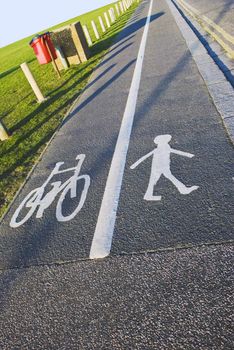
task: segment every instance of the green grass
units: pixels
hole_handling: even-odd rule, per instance
[[[4,47],[0,49],[0,78],[3,72],[19,67],[20,64],[27,61],[35,60],[35,56],[33,51],[29,45],[29,43],[35,34],[32,35],[14,43]],[[82,25],[86,25],[90,31],[93,42],[95,41],[95,39],[90,22],[93,20],[98,19],[98,16],[102,16],[104,19],[103,13],[113,6],[112,4],[105,6],[100,8],[77,17],[70,19],[55,26],[45,29],[38,34],[43,33],[49,31],[54,30],[75,22],[80,21]],[[98,20],[96,20],[97,27],[100,29]],[[98,31],[101,33],[101,30]]]
[[[0,49],[0,83],[1,87],[0,106],[0,117],[9,130],[11,137],[6,141],[0,143],[0,217],[3,215],[16,192],[37,160],[49,140],[59,126],[66,113],[71,105],[81,93],[85,86],[92,72],[110,46],[116,36],[122,29],[134,11],[137,5],[133,5],[129,10],[116,21],[100,40],[93,45],[91,49],[91,58],[85,63],[75,66],[71,66],[68,71],[63,71],[61,79],[58,79],[56,74],[51,64],[40,66],[35,58],[33,51],[28,44],[32,36]],[[44,95],[49,99],[42,104],[38,104],[34,95],[19,66],[24,61],[27,61]],[[95,19],[110,7],[110,5],[75,18],[49,29],[51,30],[76,21],[89,25],[91,19]]]

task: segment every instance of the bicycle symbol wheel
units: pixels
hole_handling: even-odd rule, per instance
[[[33,214],[36,209],[37,205],[35,204],[35,200],[38,196],[39,195],[39,191],[38,188],[33,190],[25,197],[25,198],[19,206],[13,215],[10,222],[10,226],[13,228],[16,228],[20,226],[26,222]],[[26,208],[30,208],[26,215],[21,220],[17,221],[21,211]]]
[[[61,194],[57,204],[56,211],[56,217],[59,222],[65,222],[70,220],[74,218],[82,208],[85,202],[89,186],[90,186],[90,179],[89,175],[82,175],[77,177],[76,181],[74,183],[70,183],[69,185],[65,187]],[[71,187],[75,185],[75,194],[77,195],[77,185],[79,180],[84,180],[84,186],[77,206],[74,210],[70,215],[64,215],[63,212],[63,203],[65,199],[65,197],[70,195],[70,199],[71,198],[77,197],[72,195],[73,190],[74,192],[74,188]]]

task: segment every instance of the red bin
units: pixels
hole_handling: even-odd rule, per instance
[[[56,52],[52,42],[50,38],[50,33],[49,32],[39,35],[37,35],[33,38],[29,44],[33,49],[37,58],[39,63],[42,64],[46,64],[51,62],[52,61],[51,56],[52,54],[53,60],[57,58]]]

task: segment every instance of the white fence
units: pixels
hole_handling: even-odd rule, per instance
[[[131,7],[136,3],[139,3],[139,0],[123,0],[114,4],[100,16],[98,16],[98,18],[91,21],[90,25],[83,25],[83,30],[89,46],[92,46],[94,41],[98,40],[102,37],[115,21],[125,13]],[[96,25],[96,21],[99,22],[99,26]]]

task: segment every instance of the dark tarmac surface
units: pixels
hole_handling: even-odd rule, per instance
[[[97,261],[67,263],[59,266],[40,266],[27,269],[18,269],[2,272],[1,309],[0,348],[5,350],[28,349],[33,350],[102,349],[108,350],[117,349],[147,350],[160,349],[164,350],[173,349],[218,349],[233,349],[233,247],[226,245],[148,254],[119,256]]]
[[[233,349],[233,315],[231,311],[233,288],[232,274],[234,217],[233,212],[233,147],[203,80],[165,1],[154,1],[134,122],[121,191],[111,253],[110,257],[103,260],[88,260],[89,253],[108,174],[126,103],[150,1],[143,1],[133,16],[130,22],[93,76],[86,90],[50,145],[31,177],[21,192],[1,225],[0,244],[0,266],[1,270],[0,291],[0,349],[212,349]],[[86,154],[80,173],[90,175],[91,182],[83,208],[71,221],[58,222],[55,216],[57,200],[46,210],[42,218],[36,218],[35,214],[24,224],[17,228],[10,228],[9,223],[16,209],[30,191],[43,184],[58,161],[65,161],[63,168],[72,168],[78,163],[75,159],[78,154]],[[171,172],[187,186],[198,185],[199,189],[187,195],[181,195],[168,179],[161,178],[153,191],[163,199],[157,202],[143,200],[150,176],[151,162],[150,158],[133,170],[129,169],[132,164],[155,147],[154,136],[169,134],[173,137],[170,143],[172,148],[194,154],[194,158],[186,158],[175,154],[171,155]],[[71,213],[77,205],[77,198],[69,199],[64,200],[64,213]],[[53,180],[65,181],[71,174],[56,175]]]

